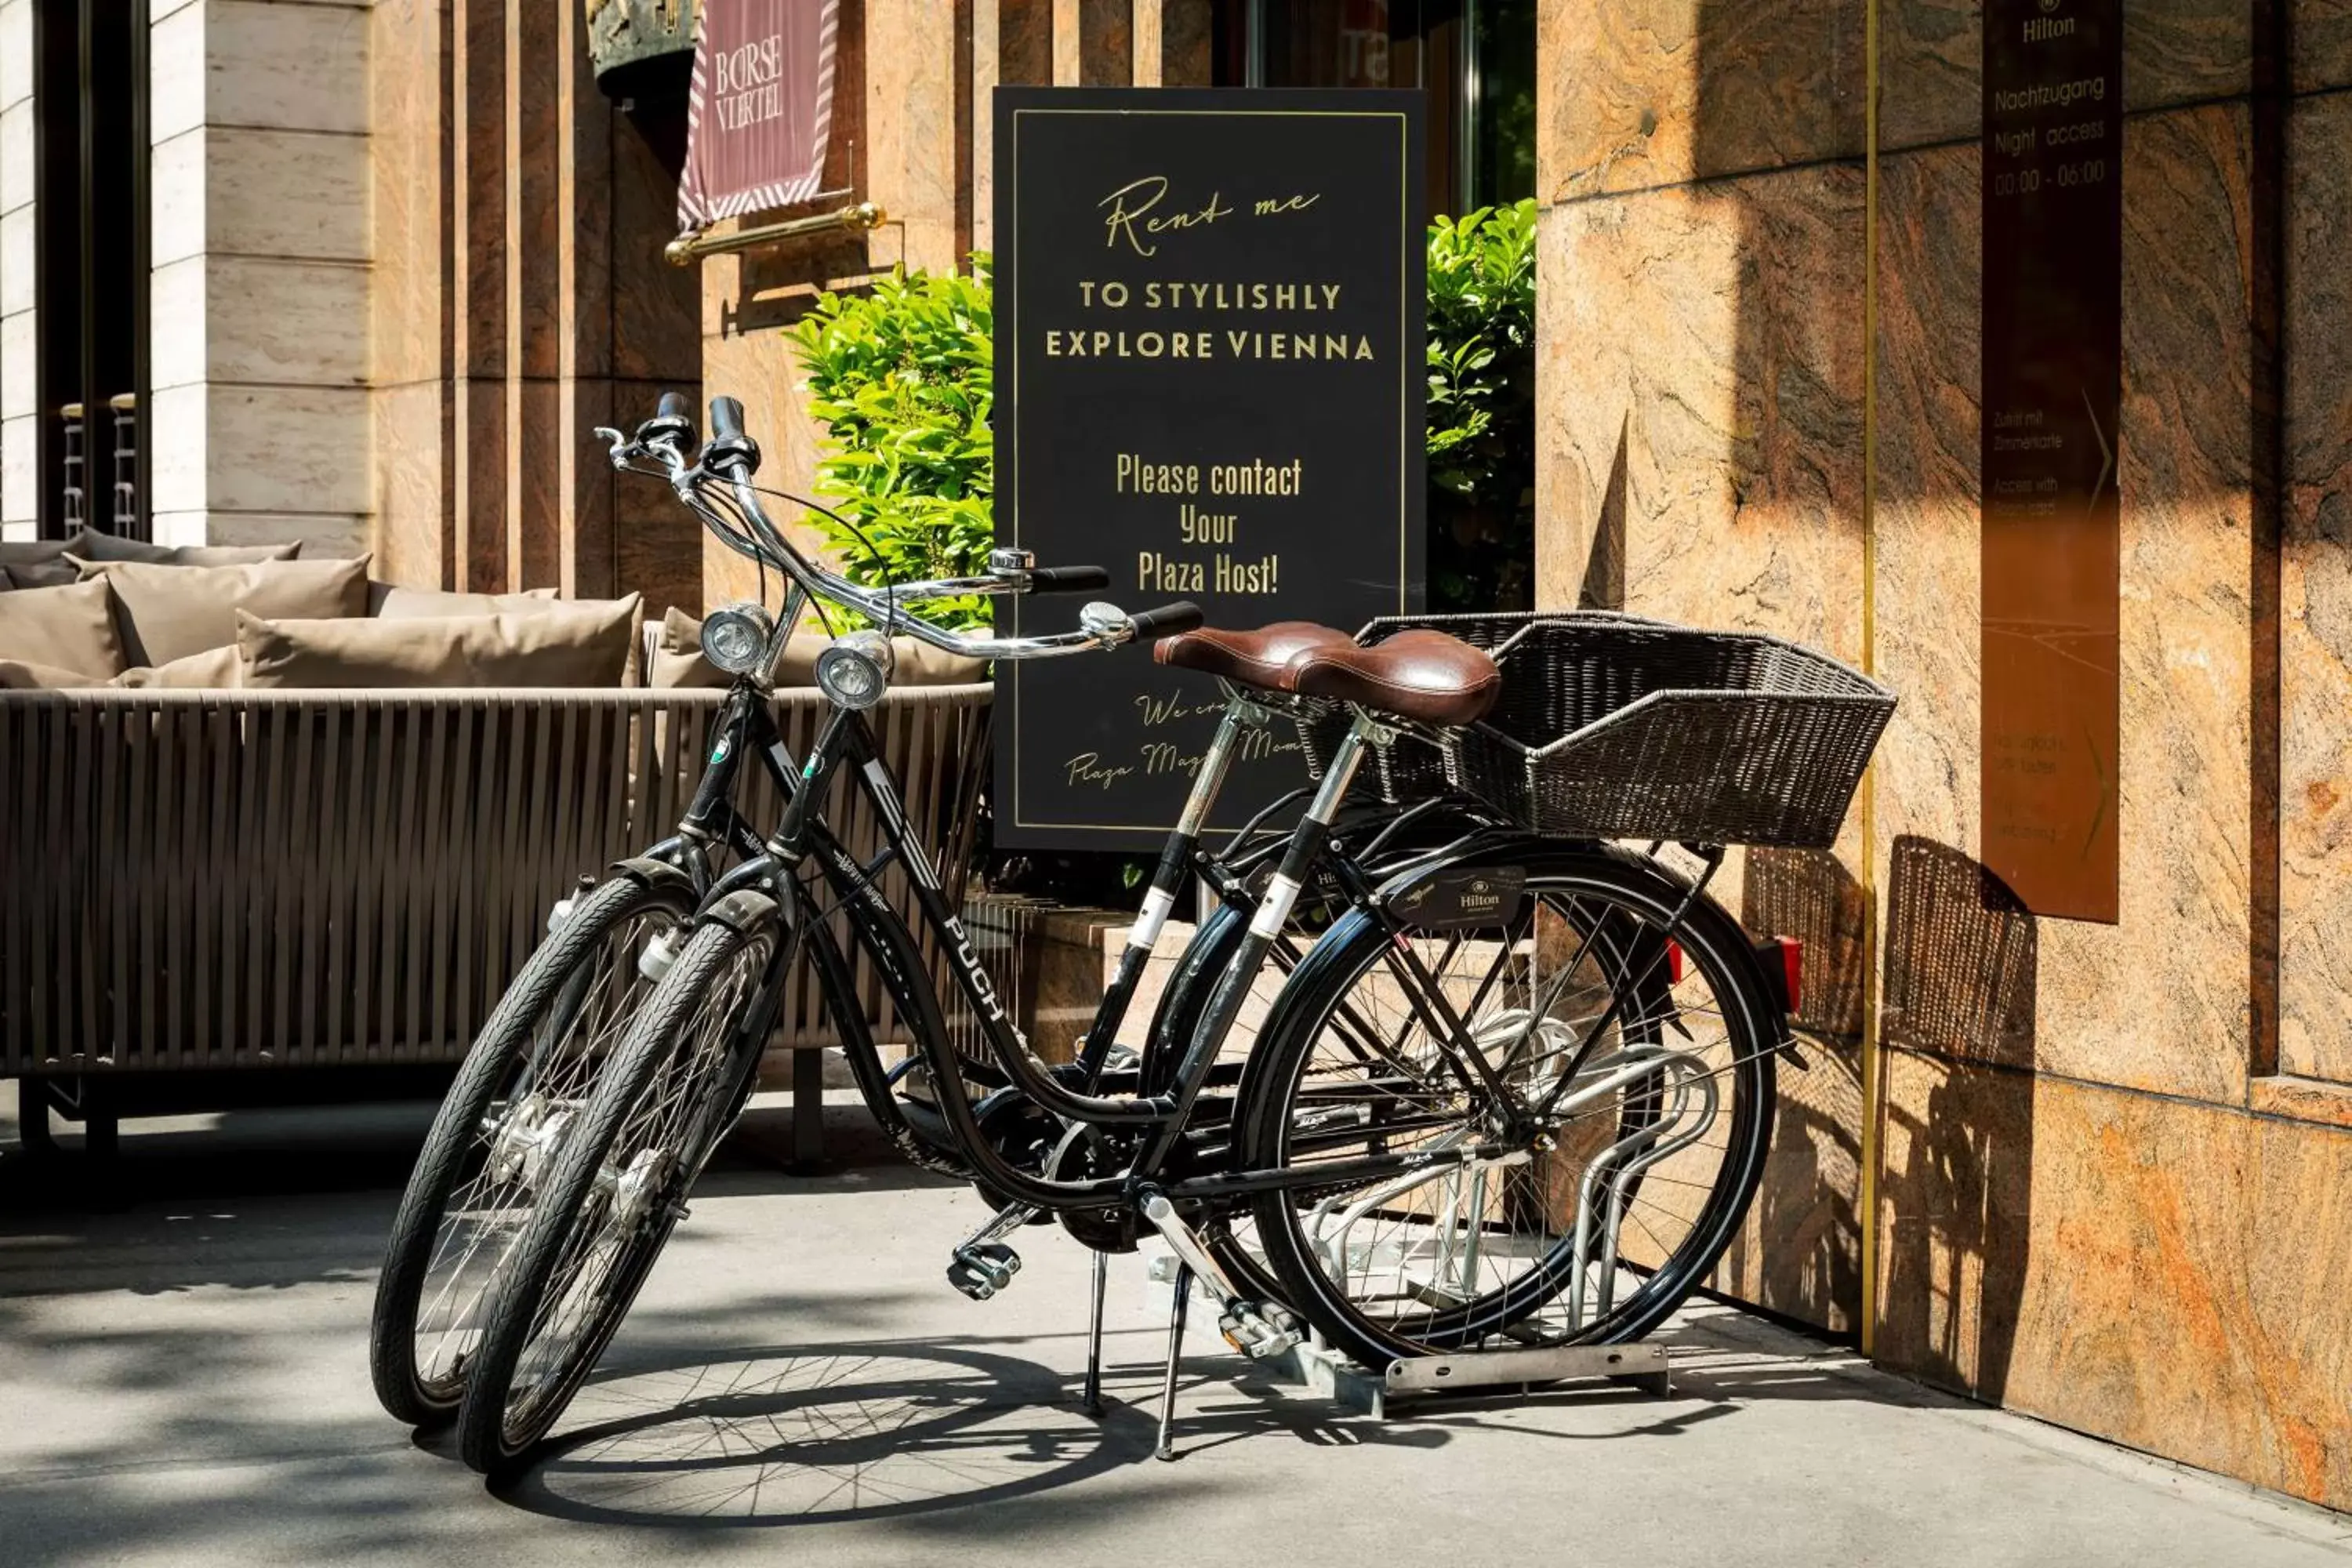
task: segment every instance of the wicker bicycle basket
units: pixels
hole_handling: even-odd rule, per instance
[[[1596,621],[1608,624],[1665,625],[1610,611],[1507,611],[1412,615],[1379,617],[1366,624],[1355,636],[1358,645],[1370,647],[1408,629],[1437,629],[1491,654],[1538,621]],[[1384,804],[1407,805],[1444,791],[1449,784],[1444,759],[1437,748],[1418,736],[1402,735],[1390,746],[1368,754],[1358,787],[1376,786]],[[1326,763],[1349,725],[1348,714],[1335,707],[1298,724],[1310,776],[1320,780]]]
[[[1853,669],[1811,650],[1765,635],[1708,632],[1655,623],[1584,618],[1533,620],[1495,651],[1504,677],[1503,693],[1486,722],[1449,736],[1445,759],[1452,782],[1537,832],[1563,837],[1636,838],[1818,847],[1832,843],[1866,763],[1895,707],[1894,695]]]

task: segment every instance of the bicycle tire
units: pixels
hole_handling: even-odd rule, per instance
[[[451,1252],[452,1201],[486,1173],[499,1138],[485,1125],[501,1102],[513,1104],[520,1074],[538,1078],[547,1053],[561,1050],[564,1038],[540,1040],[542,1027],[588,964],[643,919],[666,916],[673,927],[692,912],[694,893],[683,874],[637,862],[587,892],[564,921],[542,941],[515,976],[474,1041],[432,1125],[395,1213],[371,1313],[371,1375],[379,1402],[394,1418],[419,1426],[436,1426],[453,1417],[462,1398],[468,1352],[459,1349],[446,1368],[437,1360],[446,1343],[427,1351],[420,1347],[420,1321],[436,1266]],[[488,1262],[478,1292],[447,1305],[454,1333],[492,1283],[522,1227],[519,1222]],[[457,1288],[478,1252],[470,1248],[456,1252]],[[583,1101],[593,1090],[593,1061],[591,1079],[561,1098]],[[464,1201],[489,1208],[501,1194],[496,1188]],[[633,983],[629,990],[641,1002],[653,986]],[[436,1310],[448,1290],[435,1292]]]
[[[609,1343],[680,1216],[683,1199],[726,1126],[717,1097],[738,1097],[740,1005],[770,1002],[774,906],[763,898],[734,895],[754,912],[723,919],[706,911],[671,971],[648,998],[563,1152],[491,1309],[490,1323],[457,1418],[459,1452],[469,1466],[487,1474],[499,1474],[525,1458],[551,1429]],[[539,1343],[559,1268],[581,1259],[562,1283],[568,1295],[589,1263],[583,1250],[607,1228],[616,1231],[615,1250],[593,1279],[593,1297],[577,1329],[526,1385],[524,1405],[516,1406],[518,1372]],[[632,1199],[623,1200],[628,1182],[641,1167],[652,1171]],[[666,1070],[677,1092],[667,1101],[654,1093]],[[733,992],[721,989],[726,980],[746,974],[752,978]]]
[[[1508,1228],[1514,1210],[1549,1228],[1573,1147],[1611,1138],[1605,1104],[1579,1128],[1591,1139],[1558,1136],[1555,1152],[1531,1158],[1515,1197],[1505,1198],[1502,1241],[1494,1241],[1493,1196],[1481,1177],[1454,1244],[1455,1213],[1422,1187],[1385,1194],[1370,1182],[1348,1189],[1264,1194],[1255,1204],[1258,1240],[1288,1300],[1339,1350],[1375,1372],[1403,1357],[1462,1351],[1507,1331],[1515,1343],[1625,1342],[1653,1331],[1702,1282],[1738,1229],[1762,1175],[1773,1118],[1773,1058],[1784,1037],[1778,1012],[1745,934],[1721,908],[1702,896],[1668,929],[1688,887],[1649,861],[1605,846],[1524,848],[1507,862],[1525,869],[1528,894],[1556,893],[1591,900],[1585,917],[1594,931],[1611,917],[1643,921],[1661,940],[1669,934],[1722,1011],[1724,1066],[1697,1075],[1728,1083],[1732,1100],[1719,1161],[1701,1199],[1652,1196],[1650,1204],[1693,1208],[1681,1241],[1667,1246],[1644,1221],[1658,1257],[1645,1267],[1622,1264],[1610,1242],[1606,1283],[1597,1287],[1565,1234],[1531,1253]],[[1289,1163],[1294,1110],[1328,1024],[1395,940],[1380,922],[1360,912],[1340,922],[1299,973],[1270,1026],[1239,1114],[1244,1160],[1255,1169]],[[1611,1141],[1585,1171],[1643,1136],[1672,1143],[1656,1121],[1664,1070],[1627,1082]],[[1689,1010],[1679,994],[1660,1008],[1653,996],[1620,1027],[1619,1043],[1636,1065],[1652,1052],[1712,1061],[1659,1042],[1669,1025],[1687,1035]],[[1413,1262],[1443,1256],[1465,1252],[1533,1263],[1491,1289],[1476,1276],[1445,1289],[1411,1275]],[[1645,1183],[1685,1180],[1642,1168],[1640,1145],[1622,1176],[1602,1168],[1633,1213]],[[1365,1077],[1364,1104],[1405,1102],[1391,1054]],[[1393,1238],[1362,1246],[1362,1290],[1351,1291],[1359,1245],[1350,1227],[1366,1216],[1393,1223]],[[1334,1237],[1307,1234],[1330,1218],[1329,1205],[1308,1201],[1352,1194]],[[1537,1316],[1566,1292],[1579,1311],[1554,1330]],[[1388,1299],[1415,1305],[1377,1313],[1367,1308],[1377,1268]],[[1594,962],[1613,994],[1643,983]],[[1626,1300],[1615,1301],[1616,1274],[1631,1269],[1638,1281]],[[1344,1080],[1326,1080],[1321,1103],[1343,1105]],[[1325,1110],[1316,1124],[1346,1126],[1349,1116]],[[1566,967],[1580,971],[1594,944],[1588,940]],[[1584,1321],[1578,1299],[1590,1289],[1595,1315]],[[1648,1109],[1637,1114],[1635,1084]]]

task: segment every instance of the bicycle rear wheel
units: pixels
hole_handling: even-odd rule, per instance
[[[1493,1160],[1437,1159],[1420,1171],[1265,1194],[1256,1202],[1257,1237],[1289,1300],[1338,1347],[1372,1369],[1406,1356],[1474,1348],[1630,1341],[1655,1328],[1708,1274],[1741,1222],[1763,1170],[1773,1112],[1773,1061],[1783,1029],[1745,933],[1710,900],[1686,903],[1687,886],[1652,863],[1610,849],[1542,847],[1512,863],[1525,873],[1524,894],[1509,923],[1480,931],[1408,932],[1403,941],[1435,983],[1412,976],[1389,930],[1361,913],[1340,923],[1307,963],[1268,1032],[1261,1068],[1244,1089],[1243,1147],[1250,1167],[1307,1166],[1373,1154],[1493,1147]],[[1440,1051],[1426,996],[1435,991],[1503,1085],[1502,1095]],[[1496,1142],[1503,1126],[1517,1128],[1515,1145]]]
[[[569,1130],[653,984],[640,972],[639,958],[649,944],[673,931],[692,910],[693,892],[684,876],[633,865],[583,895],[525,963],[477,1037],[431,1129],[394,1217],[372,1312],[371,1372],[379,1401],[394,1418],[415,1425],[436,1425],[455,1415],[480,1336],[485,1300],[501,1276]]]
[[[460,1453],[470,1466],[488,1473],[522,1458],[551,1428],[613,1337],[683,1210],[683,1199],[737,1110],[772,1012],[777,930],[770,905],[740,922],[705,917],[671,971],[647,1001],[567,1147],[491,1306],[489,1325],[457,1418]]]

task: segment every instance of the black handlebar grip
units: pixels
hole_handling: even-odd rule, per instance
[[[1028,574],[1029,592],[1038,594],[1099,591],[1109,587],[1110,576],[1107,569],[1099,566],[1081,565],[1062,567],[1032,569]]]
[[[1139,643],[1154,641],[1198,628],[1205,623],[1205,614],[1196,603],[1181,601],[1131,616],[1129,620],[1132,640]]]
[[[713,437],[719,439],[740,439],[744,436],[743,409],[740,401],[730,396],[719,396],[712,400],[710,406],[710,427]]]
[[[672,391],[661,393],[657,402],[657,418],[684,420],[690,416],[690,404],[683,394]]]

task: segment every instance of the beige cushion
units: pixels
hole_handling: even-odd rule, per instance
[[[383,619],[428,618],[526,612],[557,601],[557,590],[552,587],[533,588],[512,594],[456,593],[410,587],[371,580],[368,584],[367,615]]]
[[[427,687],[613,688],[623,681],[641,600],[633,595],[608,603],[553,604],[531,611],[434,618],[271,621],[240,612],[238,638],[247,687],[319,689]]]
[[[667,611],[658,634],[646,685],[655,688],[688,689],[726,687],[731,679],[704,658],[699,647],[701,622],[674,606]],[[893,686],[918,687],[967,684],[985,679],[985,661],[945,653],[908,636],[891,638],[894,661]],[[776,673],[776,685],[790,687],[814,684],[815,660],[833,639],[821,633],[796,630],[789,640]]]
[[[0,690],[72,689],[104,686],[110,683],[106,679],[82,672],[37,662],[0,659]]]
[[[283,561],[215,566],[189,566],[114,562],[82,563],[85,574],[106,576],[115,594],[127,662],[152,668],[237,640],[237,611],[272,618],[322,619],[359,616],[364,608],[367,559]]]
[[[64,586],[23,588],[0,596],[0,658],[77,671],[104,680],[121,672],[129,662],[118,630],[115,598],[109,582],[93,581]]]
[[[226,546],[207,545],[170,547],[104,534],[86,528],[68,544],[72,553],[85,561],[203,566],[232,565],[297,559],[302,542],[251,546]]]
[[[117,688],[144,689],[236,689],[244,685],[241,652],[236,643],[187,655],[158,668],[134,667],[115,677],[110,684]]]

